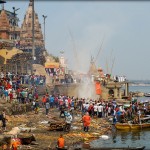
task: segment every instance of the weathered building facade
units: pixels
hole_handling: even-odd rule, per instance
[[[6,11],[3,9],[0,14],[0,39],[2,39],[9,40],[10,28],[9,21],[7,17]]]
[[[19,20],[16,14],[13,13],[15,12],[11,12],[4,9],[4,4],[1,11],[0,9],[0,63],[1,71],[5,71],[3,72],[9,71],[7,67],[9,65],[8,63],[11,58],[18,53],[20,53],[20,50],[14,49],[14,48],[20,39],[20,29],[18,25],[18,22]],[[12,70],[14,71],[15,70],[11,68],[11,70]]]
[[[30,2],[27,10],[22,24],[20,29],[18,24],[19,20],[15,11],[16,11],[15,7],[13,7],[13,12],[8,11],[4,9],[4,4],[0,12],[0,49],[2,53],[0,55],[0,63],[1,61],[0,67],[2,68],[1,71],[12,71],[22,73],[30,72],[32,67],[31,68],[32,62],[32,38],[33,40],[32,33],[32,1],[30,0]],[[44,65],[45,61],[45,56],[44,58],[43,52],[45,49],[43,37],[41,28],[41,24],[39,22],[37,13],[34,12],[34,19],[35,17],[34,24],[34,37],[35,55],[36,59],[34,63],[36,63]],[[15,46],[18,49],[12,56],[8,58],[8,55],[13,52]],[[20,49],[24,54],[19,54]],[[25,57],[23,58],[20,57]]]
[[[12,12],[6,10],[5,11],[4,6],[2,10],[0,10],[0,39],[11,40],[13,41],[15,47],[16,42],[17,44],[20,39],[20,28],[18,24],[19,19],[18,18],[16,14]]]

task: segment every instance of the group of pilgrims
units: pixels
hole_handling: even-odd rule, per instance
[[[46,83],[46,76],[42,75],[30,74],[15,74],[14,72],[10,73],[12,72],[8,72],[5,74],[2,72],[0,72],[0,83],[3,85],[0,85],[1,86],[5,86],[6,89],[7,87],[7,89],[11,87],[14,89],[16,89],[20,86],[19,85],[27,84],[28,85],[45,85]]]
[[[73,114],[74,110],[78,110],[82,112],[83,116],[87,111],[90,117],[106,118],[110,116],[113,116],[116,121],[122,122],[126,120],[130,120],[132,118],[133,114],[140,113],[139,107],[139,103],[137,102],[131,103],[130,106],[125,108],[124,105],[118,105],[115,99],[110,100],[106,100],[99,98],[100,99],[84,98],[77,98],[61,94],[57,94],[53,95],[49,94],[47,90],[41,99],[39,96],[38,91],[37,77],[39,81],[41,78],[45,84],[45,80],[46,80],[44,76],[30,75],[27,77],[25,74],[24,77],[21,75],[16,75],[12,73],[8,73],[4,76],[3,72],[2,74],[1,72],[0,83],[0,97],[6,101],[6,102],[10,102],[10,103],[14,101],[18,103],[31,103],[32,108],[36,110],[37,110],[41,107],[45,107],[46,109],[46,116],[48,113],[50,108],[59,108],[60,112],[64,112],[64,109]],[[22,85],[25,84],[31,84],[31,86],[27,86],[30,88],[24,88]],[[146,113],[148,108],[147,107],[145,103],[144,105],[144,112]],[[31,79],[29,83],[29,80],[26,79]]]
[[[5,76],[3,72],[1,72],[0,75],[0,98],[4,99],[6,102],[10,102],[10,103],[14,102],[23,103],[27,103],[32,101],[38,99],[38,94],[37,89],[38,85],[45,85],[46,79],[46,77],[41,75],[37,75],[19,74],[10,73],[9,71]]]
[[[18,84],[22,84],[21,78],[20,76],[16,76],[10,77],[11,76],[7,76],[0,79],[0,97],[6,101],[7,102],[11,102],[15,101],[19,103],[27,103],[31,102],[32,104],[33,109],[38,99],[39,101],[39,107],[41,106],[40,105],[48,108],[48,104],[45,103],[49,103],[49,108],[53,108],[54,107],[62,109],[62,108],[72,112],[74,110],[78,110],[82,112],[84,115],[87,111],[91,117],[96,117],[100,118],[104,117],[106,118],[110,116],[115,116],[116,120],[120,121],[121,119],[119,118],[125,118],[129,119],[131,118],[133,113],[137,113],[139,110],[139,105],[137,102],[133,103],[128,107],[126,108],[122,105],[117,105],[117,103],[115,99],[109,100],[100,99],[100,98],[96,100],[91,98],[77,98],[59,94],[55,95],[49,95],[47,90],[46,94],[39,100],[38,90],[36,89],[38,89],[36,84],[30,86],[30,88],[25,88],[17,85],[18,82]],[[147,107],[148,106],[144,105],[144,109],[146,113]],[[16,82],[15,87],[13,83],[15,80]],[[19,82],[17,81],[20,80]]]
[[[113,123],[120,122],[125,122],[131,120],[136,116],[143,113],[146,115],[148,111],[148,104],[146,103],[142,105],[143,112],[141,112],[141,105],[139,102],[135,101],[130,102],[130,105],[126,106],[123,104],[118,104],[116,100],[115,99],[109,100],[100,99],[96,100],[88,98],[75,98],[73,95],[72,97],[63,95],[55,95],[57,96],[51,95],[44,95],[42,99],[42,104],[47,108],[46,115],[48,114],[48,110],[55,107],[56,109],[57,107],[60,111],[60,116],[66,111],[70,113],[72,116],[74,115],[76,111],[80,111],[82,114],[83,115],[87,113],[88,111],[88,113],[91,118],[96,118],[94,117],[101,118],[113,118]]]
[[[97,118],[104,118],[108,119],[112,118],[112,123],[114,124],[117,122],[121,122],[123,123],[129,120],[133,120],[133,116],[139,115],[143,112],[140,111],[140,105],[141,104],[136,101],[131,101],[129,107],[125,107],[122,102],[122,104],[118,104],[116,100],[115,99],[107,100],[100,98],[96,99],[92,98],[80,98],[72,96],[70,96],[62,94],[49,94],[49,91],[45,91],[45,93],[43,96],[39,96],[38,90],[38,86],[41,80],[42,80],[42,85],[44,85],[46,80],[44,76],[40,76],[32,75],[28,76],[28,78],[17,75],[11,74],[7,74],[7,76],[3,76],[3,74],[1,74],[0,81],[0,101],[3,100],[7,103],[7,102],[11,103],[15,102],[16,103],[26,104],[26,103],[30,104],[31,107],[35,114],[38,114],[40,108],[44,108],[45,110],[45,114],[47,117],[50,113],[50,109],[55,109],[60,113],[59,117],[64,117],[65,119],[66,126],[65,127],[65,131],[69,132],[71,128],[71,124],[75,115],[79,112],[82,114],[83,128],[83,132],[88,132],[90,128],[90,124],[92,119]],[[6,129],[6,123],[7,119],[5,110],[4,109],[2,113],[0,116],[0,120],[2,120],[2,126],[5,131]],[[148,105],[145,103],[143,106],[144,114],[146,114],[148,110]],[[60,142],[63,138],[61,134],[59,141],[58,139],[58,145],[61,145]],[[23,87],[24,84],[29,84],[28,88]]]

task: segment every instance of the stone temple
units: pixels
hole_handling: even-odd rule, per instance
[[[11,12],[4,9],[4,5],[2,5],[2,9],[0,11],[0,65],[1,71],[7,72],[9,70],[11,71],[25,73],[29,71],[30,73],[32,62],[32,38],[33,40],[32,33],[32,1],[30,0],[29,5],[25,14],[21,27],[19,27],[18,23],[19,19],[16,14],[15,11],[15,7],[13,7],[15,12]],[[34,62],[35,64],[39,64],[44,65],[45,61],[45,55],[44,57],[45,48],[41,25],[39,21],[37,13],[34,12],[34,47],[36,60]]]
[[[20,49],[24,51],[22,52],[32,52],[32,1],[30,1],[28,8],[24,17],[24,18],[23,22],[21,26],[20,37]],[[39,63],[42,64],[41,59],[42,55],[43,56],[44,49],[45,45],[44,47],[44,42],[41,26],[40,22],[39,24],[38,14],[34,12],[34,37],[35,41],[34,39],[35,51],[35,56],[36,58],[35,63]]]

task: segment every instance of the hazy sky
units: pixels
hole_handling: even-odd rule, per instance
[[[35,10],[38,14],[40,23],[42,24],[42,30],[43,28],[43,19],[42,15],[48,16],[46,19],[46,48],[48,52],[56,56],[60,56],[60,51],[64,50],[66,59],[67,59],[69,64],[69,68],[76,68],[78,67],[80,71],[84,70],[85,72],[88,68],[90,63],[91,55],[96,59],[96,67],[102,67],[105,73],[109,72],[115,75],[125,75],[129,79],[150,79],[150,37],[150,2],[146,1],[131,1],[133,2],[125,1],[121,2],[117,1],[93,1],[81,1],[83,2],[75,1],[69,2],[65,1],[61,2],[61,1],[54,2],[54,1],[35,1]],[[12,11],[12,7],[21,8],[17,12],[20,19],[20,25],[22,22],[29,3],[28,1],[17,1],[9,0],[5,5],[5,9]],[[100,49],[98,57],[97,56]]]

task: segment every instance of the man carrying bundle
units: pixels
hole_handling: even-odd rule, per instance
[[[66,122],[64,131],[69,132],[71,127],[72,117],[70,113],[67,113],[65,117],[65,122]]]

